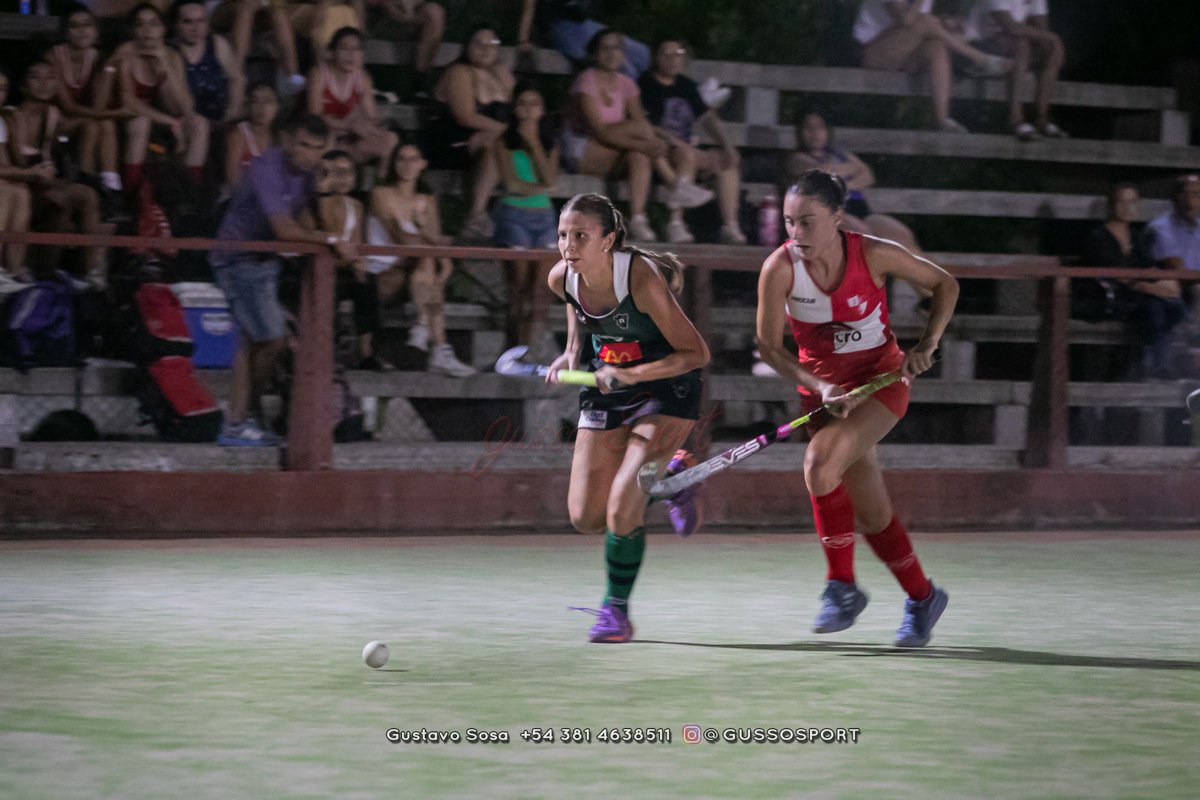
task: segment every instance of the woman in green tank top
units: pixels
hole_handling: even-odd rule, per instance
[[[505,190],[493,213],[495,246],[519,249],[554,249],[557,245],[557,218],[547,192],[557,181],[558,171],[557,137],[549,130],[543,96],[532,84],[523,83],[516,86],[513,119],[504,135],[493,143],[492,148]],[[535,346],[542,330],[545,311],[543,286],[551,261],[504,261],[507,294],[510,304],[506,325],[506,348],[522,344]]]
[[[564,353],[551,364],[547,380],[555,383],[559,369],[577,369],[587,353],[599,387],[581,390],[581,410],[569,486],[568,507],[572,525],[583,533],[604,533],[608,583],[600,610],[590,609],[599,618],[588,635],[592,642],[625,642],[632,637],[633,627],[629,620],[629,598],[645,551],[644,520],[647,502],[637,482],[638,470],[647,462],[667,463],[679,469],[691,457],[677,452],[699,418],[700,371],[710,360],[709,348],[675,300],[681,264],[672,254],[661,255],[626,246],[624,220],[608,198],[593,193],[572,197],[559,217],[558,246],[562,259],[551,270],[548,280],[551,290],[568,304],[568,337]],[[677,533],[687,536],[697,528],[698,518],[693,492],[666,501]]]

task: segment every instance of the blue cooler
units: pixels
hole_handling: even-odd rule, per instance
[[[187,326],[194,342],[193,363],[196,368],[230,368],[233,362],[239,338],[237,325],[229,310],[227,301],[222,291],[213,283],[173,283],[172,289],[181,302]]]

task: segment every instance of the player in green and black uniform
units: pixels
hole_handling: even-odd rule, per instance
[[[632,637],[628,600],[646,547],[643,526],[646,500],[637,482],[638,470],[649,461],[664,462],[683,442],[699,417],[700,370],[711,358],[707,346],[674,298],[680,282],[681,263],[673,256],[647,252],[626,245],[624,220],[606,196],[584,193],[569,200],[559,217],[558,240],[562,259],[551,271],[548,283],[554,293],[569,304],[566,352],[552,363],[547,381],[556,381],[558,369],[576,369],[587,353],[599,387],[580,392],[581,409],[567,503],[572,523],[580,532],[604,533],[609,587],[589,638],[596,642],[625,642]],[[676,530],[686,536],[696,527],[696,505],[691,493],[668,500]]]

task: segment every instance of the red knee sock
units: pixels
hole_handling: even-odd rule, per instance
[[[131,194],[135,194],[140,186],[142,179],[142,173],[143,165],[140,163],[126,163],[123,169],[123,184],[127,192]]]
[[[854,537],[854,513],[851,498],[844,484],[839,484],[835,490],[825,495],[811,497],[817,533],[828,563],[827,580],[836,580],[851,584],[855,583],[853,567]]]
[[[914,552],[908,533],[898,517],[894,517],[885,529],[876,534],[866,536],[867,541],[874,552],[886,565],[912,600],[920,601],[928,597],[932,588]]]

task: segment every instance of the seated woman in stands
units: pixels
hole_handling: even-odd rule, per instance
[[[96,44],[98,36],[97,19],[86,6],[73,6],[64,16],[63,23],[66,42],[55,46],[51,51],[49,60],[54,68],[58,84],[58,105],[63,114],[62,131],[77,142],[77,154],[80,171],[97,179],[97,185],[112,193],[119,193],[123,189],[119,173],[119,146],[117,124],[123,117],[122,111],[102,107],[98,104],[100,87],[106,77],[111,83],[113,68],[105,65]]]
[[[1168,356],[1173,329],[1186,318],[1187,312],[1180,283],[1174,280],[1152,280],[1144,280],[1072,280],[1073,312],[1083,318],[1115,317],[1127,321],[1137,333],[1144,344],[1143,371],[1146,377],[1170,379],[1176,377]],[[1120,183],[1111,187],[1107,200],[1107,216],[1105,222],[1093,229],[1086,240],[1083,255],[1083,266],[1101,267],[1149,268],[1154,266],[1152,237],[1134,222],[1138,216],[1139,192],[1133,184]]]
[[[933,13],[934,0],[864,0],[854,24],[853,36],[861,47],[863,67],[869,69],[911,72],[925,75],[929,79],[935,115],[935,129],[948,132],[965,133],[966,127],[950,116],[949,110],[952,88],[951,53],[969,60],[979,75],[1000,76],[1011,70],[1012,62],[1005,58],[987,53],[970,45],[960,36],[948,30]]]
[[[480,244],[490,242],[494,230],[487,213],[488,200],[500,180],[497,165],[491,149],[493,144],[506,130],[512,114],[512,103],[515,80],[510,70],[499,59],[500,40],[492,24],[479,24],[471,30],[459,59],[447,67],[434,87],[433,98],[442,105],[440,114],[430,127],[426,149],[434,166],[439,169],[473,171],[469,214],[458,238],[465,243]]]
[[[240,182],[243,172],[253,159],[260,156],[268,149],[278,144],[275,122],[279,112],[279,98],[274,88],[270,84],[260,83],[249,88],[248,95],[248,113],[246,118],[238,122],[227,134],[226,145],[226,185],[231,188]]]
[[[411,143],[401,143],[389,160],[387,182],[371,191],[369,206],[370,221],[368,229],[371,244],[431,245],[449,245],[451,240],[441,233],[437,196],[424,190],[419,181],[428,164],[419,147]],[[472,367],[459,361],[446,337],[444,310],[445,285],[455,266],[451,259],[425,256],[414,259],[408,277],[409,294],[416,312],[417,322],[409,331],[409,346],[429,353],[428,371],[455,377],[464,377],[475,372]],[[405,272],[394,269],[380,276],[379,295],[385,299],[399,290],[394,277],[403,278]]]
[[[558,179],[558,151],[555,133],[545,114],[545,98],[532,83],[522,83],[515,89],[514,118],[504,135],[493,144],[493,151],[505,190],[494,211],[495,233],[494,244],[498,247],[557,250],[558,220],[549,193]],[[509,306],[506,322],[506,347],[540,344],[539,338],[545,328],[545,285],[553,260],[504,261],[506,290]]]
[[[363,36],[360,30],[347,27],[338,30],[330,41],[327,61],[314,68],[310,73],[308,84],[308,111],[323,117],[333,132],[338,146],[350,152],[358,163],[371,160],[385,161],[398,143],[398,136],[382,124],[374,98],[374,86],[371,78],[364,68]]]
[[[23,166],[49,165],[44,176],[30,183],[34,218],[41,229],[56,232],[69,232],[98,235],[102,233],[99,195],[94,189],[74,180],[77,176],[69,174],[72,164],[60,142],[63,116],[57,105],[58,87],[53,66],[47,62],[37,62],[26,73],[23,85],[24,98],[15,113],[17,150]],[[84,250],[88,281],[97,289],[105,289],[107,270],[105,248],[89,247]]]
[[[32,167],[25,167],[19,151],[19,136],[17,116],[6,109],[11,81],[8,72],[0,65],[0,231],[19,233],[28,232],[31,219],[31,195],[28,184],[48,180],[54,175],[50,164],[39,164]],[[29,275],[25,263],[26,244],[11,244],[0,245],[0,295],[22,288],[16,279],[29,280]]]
[[[184,163],[194,181],[199,185],[208,152],[210,130],[209,121],[195,111],[194,102],[186,80],[185,64],[181,55],[165,44],[166,25],[162,14],[151,3],[141,3],[128,17],[132,32],[132,39],[119,46],[110,61],[116,72],[118,105],[126,116],[125,174],[124,185],[127,192],[136,193],[140,185],[152,126],[159,125],[169,128],[176,142],[176,151],[184,153]],[[108,108],[109,102],[106,96],[101,102]]]
[[[888,215],[872,213],[863,192],[876,183],[872,169],[853,153],[833,146],[828,126],[820,113],[813,111],[804,115],[796,133],[798,150],[790,156],[787,169],[788,180],[793,183],[807,170],[817,169],[838,175],[846,182],[848,193],[841,227],[845,230],[872,235],[897,242],[915,254],[920,256],[921,250],[912,231],[903,223]]]
[[[350,154],[342,150],[331,150],[323,155],[317,170],[317,194],[312,222],[312,229],[334,231],[345,241],[359,244],[365,241],[366,219],[365,209],[360,201],[350,196],[356,182],[355,164]],[[380,371],[393,368],[390,364],[377,357],[374,352],[374,338],[380,326],[379,296],[377,276],[369,271],[366,258],[360,257],[352,261],[339,261],[336,273],[336,298],[338,302],[349,300],[353,305],[354,327],[357,338],[353,368]]]
[[[571,88],[571,105],[561,143],[562,162],[570,172],[608,178],[627,178],[629,185],[629,208],[628,233],[631,239],[647,242],[658,241],[646,215],[654,161],[666,157],[669,149],[667,142],[648,121],[637,84],[620,70],[625,57],[623,34],[606,28],[596,34],[589,43],[588,52],[592,65],[579,74]]]
[[[696,82],[684,74],[688,61],[688,48],[681,39],[668,37],[658,42],[654,50],[654,67],[642,76],[638,83],[643,105],[651,122],[667,140],[670,147],[670,168],[675,174],[674,190],[666,201],[671,213],[667,228],[667,239],[674,244],[695,241],[683,218],[683,208],[702,204],[711,198],[704,196],[690,200],[686,196],[697,188],[694,181],[699,173],[714,176],[722,220],[718,238],[722,244],[744,245],[747,241],[738,224],[738,208],[741,186],[741,156],[729,141],[714,109],[706,103]],[[698,132],[700,126],[706,130],[719,147],[700,149]],[[656,169],[663,175],[661,164],[656,162]]]

